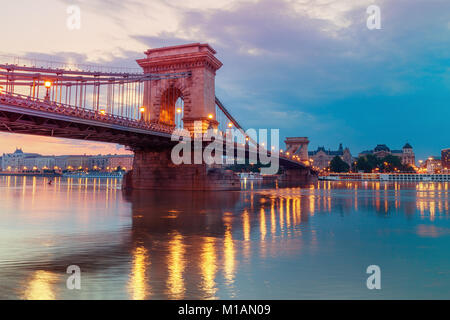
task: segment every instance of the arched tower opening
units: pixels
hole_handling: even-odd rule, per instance
[[[171,86],[165,90],[162,94],[161,99],[161,104],[159,118],[160,123],[181,128],[183,125],[182,120],[184,112],[184,101],[183,94],[181,90],[175,87]]]

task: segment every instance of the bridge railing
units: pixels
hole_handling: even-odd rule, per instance
[[[149,123],[139,120],[131,119],[121,116],[99,112],[100,111],[79,108],[69,105],[32,97],[14,93],[4,93],[0,95],[0,104],[10,105],[16,107],[28,108],[29,109],[73,117],[86,120],[92,120],[105,123],[106,124],[118,125],[128,127],[171,134],[174,128],[173,127],[156,123]]]

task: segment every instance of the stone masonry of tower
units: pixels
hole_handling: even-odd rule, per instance
[[[217,124],[215,110],[215,78],[216,72],[223,64],[215,57],[216,51],[207,44],[194,43],[185,45],[152,49],[145,52],[148,58],[137,60],[137,62],[143,69],[145,73],[168,73],[191,72],[191,76],[187,78],[167,79],[147,82],[144,87],[144,104],[145,110],[144,117],[145,121],[164,123],[164,119],[161,118],[162,108],[162,98],[165,92],[173,87],[173,92],[179,92],[184,102],[184,116],[183,118],[184,128],[192,132],[194,128],[194,121],[200,121],[204,131],[211,125],[216,128]]]

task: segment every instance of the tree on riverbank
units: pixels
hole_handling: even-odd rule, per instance
[[[338,156],[336,156],[331,160],[330,165],[330,171],[333,172],[341,173],[344,172],[349,172],[350,166],[345,162]]]
[[[388,155],[382,158],[377,158],[376,156],[368,154],[370,155],[361,156],[357,159],[355,167],[357,171],[362,171],[368,173],[375,171],[387,173],[396,172],[414,172],[414,169],[409,165],[405,165],[401,163],[401,159],[399,157],[392,155]]]

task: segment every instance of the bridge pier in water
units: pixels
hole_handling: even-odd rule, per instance
[[[305,184],[317,182],[318,178],[317,174],[313,173],[309,167],[306,167],[301,169],[297,168],[293,169],[286,169],[280,178],[280,182],[285,182],[291,184]]]
[[[128,173],[124,178],[123,185],[124,189],[173,190],[190,190],[207,191],[240,190],[240,180],[238,176],[232,172],[217,168],[210,167],[205,164],[184,164],[176,165],[171,162],[171,149],[166,150],[152,151],[135,151],[133,170]]]

